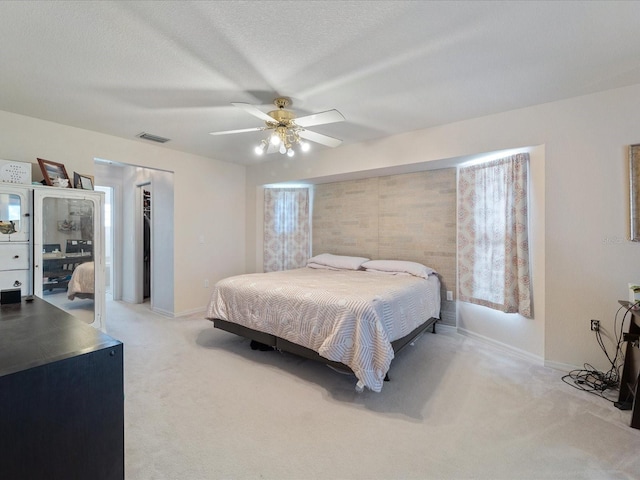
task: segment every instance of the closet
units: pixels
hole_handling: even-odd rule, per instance
[[[146,299],[151,297],[151,192],[145,189],[143,192],[143,244],[143,298]]]

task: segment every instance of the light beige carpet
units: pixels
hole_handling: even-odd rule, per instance
[[[391,381],[386,383],[381,393],[355,393],[355,378],[339,374],[322,365],[286,354],[250,350],[248,341],[213,328],[212,324],[201,317],[167,319],[150,313],[148,306],[108,302],[108,332],[125,343],[126,474],[128,480],[147,479],[203,480],[214,479],[640,479],[640,430],[629,428],[630,412],[621,412],[609,402],[571,388],[561,381],[562,372],[540,366],[448,329],[434,335],[427,333],[395,359],[390,370]]]
[[[54,289],[52,292],[44,291],[42,298],[48,302],[54,305],[79,319],[84,322],[89,324],[93,323],[95,315],[94,312],[94,300],[77,298],[73,300],[69,300],[67,296],[67,291],[63,289]]]

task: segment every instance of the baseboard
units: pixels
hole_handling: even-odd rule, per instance
[[[200,307],[193,309],[184,311],[177,313],[174,314],[175,318],[180,318],[198,314],[203,314],[206,312],[207,308],[205,305],[204,307]]]
[[[478,340],[491,345],[497,348],[511,353],[540,365],[545,365],[543,357],[539,356],[504,343],[462,328],[458,327],[457,332],[461,334]]]
[[[435,324],[436,333],[444,331],[448,333],[457,333],[457,329],[455,326],[446,324],[438,323]]]
[[[547,367],[560,371],[565,372],[569,372],[573,370],[577,370],[582,368],[574,365],[562,363],[561,362],[549,361],[545,360],[544,365],[546,367]]]
[[[152,307],[151,310],[152,311],[155,313],[168,318],[175,318],[175,314],[172,312],[161,309],[156,307]]]

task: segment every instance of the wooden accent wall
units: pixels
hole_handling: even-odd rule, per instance
[[[451,168],[398,175],[316,185],[314,190],[312,234],[313,254],[327,253],[362,256],[374,259],[392,259],[416,261],[432,267],[439,273],[442,284],[442,301],[441,318],[443,323],[455,326],[456,318],[455,302],[446,301],[446,290],[453,291],[456,298],[456,168]]]

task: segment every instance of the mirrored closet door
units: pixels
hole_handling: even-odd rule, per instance
[[[104,255],[103,251],[104,237],[103,216],[104,194],[100,192],[50,187],[34,190],[34,293],[38,296],[97,328],[105,329],[104,314]]]

